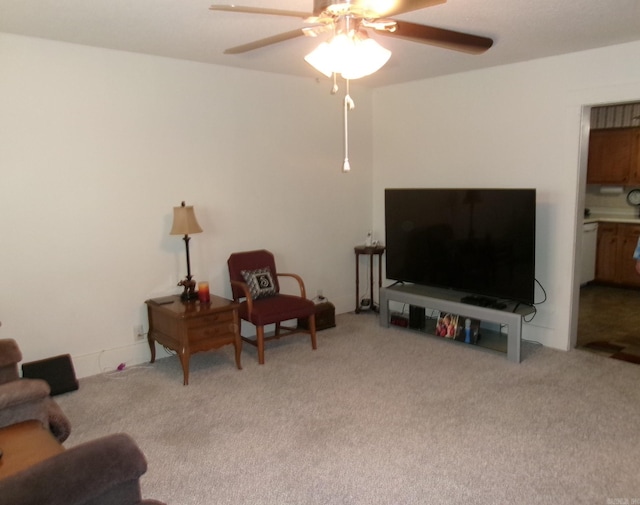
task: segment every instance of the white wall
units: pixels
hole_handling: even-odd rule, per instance
[[[582,220],[582,206],[579,189],[584,186],[584,160],[579,156],[585,145],[587,124],[581,123],[583,106],[640,99],[640,42],[432,79],[384,88],[374,92],[374,154],[373,217],[376,233],[384,234],[384,188],[390,187],[536,187],[538,200],[537,217],[536,276],[548,294],[548,300],[538,307],[538,315],[523,330],[523,337],[560,349],[570,349],[571,332],[575,330],[577,291],[573,275],[575,266],[577,225]],[[537,289],[537,298],[542,299],[542,291]]]
[[[175,284],[187,274],[182,237],[169,236],[173,208],[183,200],[194,207],[204,233],[191,236],[192,273],[197,280],[209,280],[214,293],[230,298],[226,261],[230,252],[263,247],[275,252],[281,271],[296,271],[304,277],[311,297],[321,288],[340,313],[354,308],[353,249],[371,226],[372,201],[371,92],[352,88],[357,107],[350,117],[351,173],[342,175],[343,141],[341,96],[330,96],[330,82],[287,77],[0,34],[0,264],[0,337],[18,340],[26,362],[70,352],[79,378],[113,368],[121,362],[139,363],[150,359],[146,343],[135,343],[133,327],[140,323],[147,327],[144,299],[181,291]]]
[[[373,92],[355,87],[351,90],[358,106],[350,118],[352,174],[340,174],[343,142],[341,98],[330,95],[328,82],[286,77],[0,34],[0,230],[3,240],[0,250],[0,337],[17,339],[27,361],[70,352],[79,377],[114,368],[119,362],[138,363],[148,360],[148,348],[133,339],[133,325],[146,324],[144,299],[180,291],[174,284],[185,275],[184,243],[169,234],[172,207],[184,200],[193,205],[205,232],[191,238],[192,268],[195,279],[211,281],[212,292],[229,297],[225,260],[232,251],[264,246],[276,252],[281,269],[301,272],[312,297],[319,288],[336,304],[337,312],[352,310],[354,304],[353,249],[373,223],[375,238],[384,238],[384,187],[534,187],[538,190],[537,275],[549,297],[532,323],[525,326],[524,337],[567,350],[575,313],[575,239],[582,208],[578,190],[585,180],[579,155],[584,149],[585,124],[581,125],[582,106],[640,99],[640,43],[635,43],[384,88]]]

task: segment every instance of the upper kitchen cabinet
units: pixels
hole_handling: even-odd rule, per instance
[[[588,168],[587,175],[587,184],[640,185],[640,128],[608,128],[591,130],[589,140]]]

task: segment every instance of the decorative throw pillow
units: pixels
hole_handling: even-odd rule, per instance
[[[242,270],[241,273],[249,288],[252,298],[255,299],[263,298],[275,295],[276,291],[275,284],[269,267],[260,269],[254,270]]]

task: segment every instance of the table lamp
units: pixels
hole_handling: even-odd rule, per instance
[[[173,207],[173,224],[169,235],[184,235],[183,239],[185,243],[187,266],[187,277],[178,283],[179,286],[183,286],[184,288],[181,298],[184,302],[197,299],[197,293],[195,289],[196,282],[192,279],[190,268],[189,243],[190,239],[189,234],[201,233],[203,231],[197,222],[194,211],[193,206],[185,206],[184,200],[179,207]]]

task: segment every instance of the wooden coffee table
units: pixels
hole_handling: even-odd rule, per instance
[[[0,460],[0,480],[26,469],[40,462],[64,451],[64,447],[59,443],[48,429],[44,427],[40,421],[32,420],[0,428],[0,449],[2,453]]]

